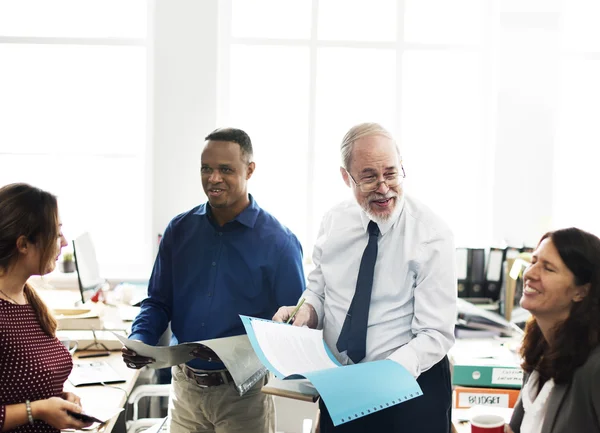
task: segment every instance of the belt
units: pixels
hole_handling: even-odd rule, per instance
[[[233,382],[233,379],[229,371],[225,370],[222,370],[214,372],[203,372],[199,373],[194,371],[189,367],[183,363],[182,369],[186,376],[195,382],[198,386],[203,387],[208,387],[219,386],[225,384]]]

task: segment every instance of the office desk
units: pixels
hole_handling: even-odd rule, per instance
[[[120,351],[112,351],[108,357],[88,358],[79,360],[79,355],[90,352],[77,352],[73,358],[73,363],[96,361],[105,361],[109,364],[127,380],[123,383],[112,384],[109,386],[98,385],[74,387],[67,381],[65,385],[65,391],[73,392],[81,398],[82,405],[86,411],[94,415],[94,408],[110,408],[117,409],[125,406],[127,399],[133,388],[141,371],[128,368],[123,361],[122,356]],[[117,422],[118,416],[114,416],[111,420],[92,431],[96,431],[102,433],[110,433]]]

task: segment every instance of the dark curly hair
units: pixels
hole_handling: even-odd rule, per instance
[[[600,344],[600,239],[594,235],[576,228],[567,228],[547,233],[541,238],[540,243],[545,239],[550,238],[564,263],[573,274],[577,285],[589,284],[589,292],[582,301],[572,303],[568,318],[554,328],[554,339],[551,347],[546,341],[534,317],[529,320],[526,326],[524,340],[520,351],[523,358],[522,367],[527,374],[537,369],[543,381],[553,378],[556,384],[569,382],[575,370],[584,364],[591,351]]]

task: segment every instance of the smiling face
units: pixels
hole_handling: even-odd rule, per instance
[[[208,140],[205,145],[201,158],[201,173],[203,189],[207,196],[211,207],[217,212],[221,211],[231,213],[235,216],[241,212],[248,204],[247,182],[254,170],[255,162],[248,162],[242,152],[240,145],[234,142],[224,141],[214,141]]]
[[[346,184],[353,189],[356,200],[374,222],[382,223],[390,219],[396,212],[398,208],[397,204],[403,193],[402,184],[389,188],[384,181],[380,183],[375,191],[369,192],[364,192],[356,185],[373,180],[382,181],[387,177],[401,173],[401,165],[398,150],[393,140],[382,135],[373,135],[360,138],[354,142],[350,164],[347,171],[342,168],[341,172]]]
[[[573,303],[582,301],[587,293],[586,285],[578,286],[575,281],[575,276],[562,260],[551,238],[549,237],[542,240],[532,255],[532,263],[525,271],[523,277],[524,288],[520,304],[523,308],[531,312],[538,321],[543,321],[552,327],[568,318]]]

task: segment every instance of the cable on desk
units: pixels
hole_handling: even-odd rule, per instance
[[[128,403],[129,395],[126,390],[119,387],[107,384],[101,381],[99,383],[105,387],[116,389],[123,392],[125,395],[124,414],[124,421],[126,424],[127,420],[127,416],[128,408],[129,404]]]

